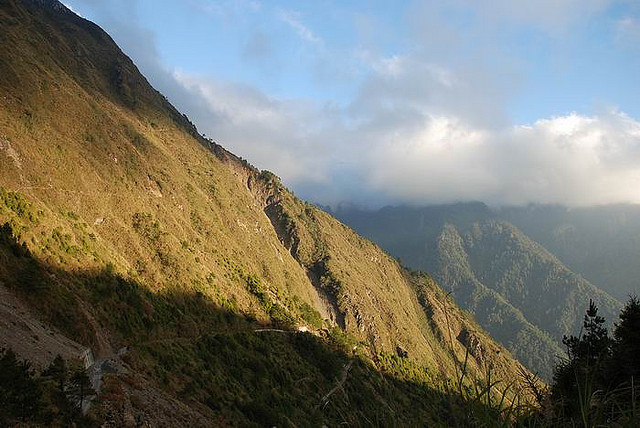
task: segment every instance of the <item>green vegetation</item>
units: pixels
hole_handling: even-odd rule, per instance
[[[24,199],[18,192],[8,191],[1,187],[0,188],[0,210],[5,209],[11,212],[20,218],[28,221],[34,223],[38,222],[38,215],[34,211],[31,204]]]
[[[319,329],[323,326],[323,321],[321,315],[312,306],[305,302],[299,304],[299,309],[301,317],[308,325],[314,329]]]
[[[544,380],[551,380],[555,358],[564,354],[561,344],[563,336],[577,333],[580,329],[582,306],[592,298],[610,320],[620,307],[620,303],[565,267],[559,260],[512,225],[501,220],[482,203],[470,203],[419,208],[396,207],[374,212],[346,210],[336,213],[340,218],[405,262],[410,268],[430,271],[461,307],[470,312],[480,324],[529,368],[539,373]]]
[[[160,239],[163,234],[160,227],[160,223],[154,219],[153,215],[149,213],[134,213],[132,220],[132,226],[135,231],[145,238],[151,242],[156,242]]]
[[[637,261],[640,254],[640,243],[637,238],[640,234],[640,207],[636,205],[618,205],[570,208],[558,206],[533,205],[526,207],[510,207],[501,209],[498,214],[503,218],[515,225],[531,238],[542,245],[551,252],[573,271],[583,276],[589,281],[621,301],[625,300],[630,294],[640,293],[637,279],[640,277],[640,265]]]
[[[134,372],[151,373],[166,392],[206,405],[214,420],[229,423],[250,424],[254,421],[267,422],[278,425],[288,420],[300,423],[312,419],[333,425],[343,422],[354,424],[367,420],[384,425],[392,423],[426,423],[442,425],[452,418],[460,424],[475,423],[478,414],[489,412],[496,418],[499,412],[481,409],[486,403],[464,399],[452,390],[446,390],[427,368],[409,360],[380,353],[377,365],[372,364],[361,351],[354,357],[351,350],[364,345],[338,327],[331,327],[325,340],[308,333],[269,331],[273,327],[279,327],[280,320],[276,315],[270,324],[262,325],[251,319],[215,306],[200,293],[152,293],[146,286],[117,274],[110,265],[96,274],[55,271],[54,280],[30,293],[29,300],[54,302],[56,312],[47,312],[49,321],[63,327],[60,310],[68,316],[75,314],[73,325],[80,329],[89,325],[76,300],[52,300],[52,295],[65,295],[72,286],[93,308],[92,315],[102,327],[110,331],[118,342],[128,346],[127,362]],[[89,393],[85,372],[69,373],[57,358],[39,381],[30,373],[28,385],[48,385],[44,396],[57,397],[54,412],[56,421],[79,417],[68,402],[80,403]],[[53,420],[43,409],[47,406],[30,397],[36,407],[28,409],[29,421],[36,423]],[[122,380],[111,378],[102,400],[106,403],[123,398],[113,392],[122,390]],[[344,388],[333,400],[322,400],[341,378],[344,368],[349,364],[350,369]],[[268,294],[256,278],[249,277],[246,286],[268,303]],[[32,258],[11,255],[10,265],[18,270]],[[52,268],[38,266],[37,270],[52,273]],[[67,385],[64,394],[59,395],[60,385]],[[106,416],[99,412],[91,417],[101,419]],[[0,256],[9,257],[5,249],[0,249]],[[7,415],[10,421],[16,414]]]
[[[16,256],[22,257],[26,256],[30,256],[30,252],[25,242],[18,244],[18,236],[16,236],[11,223],[7,222],[0,226],[0,244],[11,249],[12,253]]]
[[[61,250],[70,255],[74,257],[78,256],[82,250],[78,247],[70,243],[72,238],[71,234],[65,234],[59,229],[54,229],[51,236],[54,242],[58,245]]]
[[[42,406],[41,401],[41,397],[42,393],[37,382],[33,378],[33,373],[29,363],[25,361],[18,361],[12,351],[0,350],[0,422],[6,423],[12,419],[18,419],[24,422],[35,417]]]
[[[68,368],[64,360],[58,355],[47,369],[40,374],[35,372],[27,360],[19,360],[11,350],[0,349],[0,426],[21,425],[30,426],[34,424],[50,426],[64,426],[79,424],[83,426],[92,426],[97,425],[95,421],[82,416],[80,411],[81,401],[87,397],[92,391],[85,371],[81,368]]]
[[[278,302],[273,302],[267,291],[263,287],[260,281],[260,279],[252,275],[247,275],[245,279],[249,292],[256,297],[267,313],[275,325],[279,327],[290,328],[294,327],[296,323],[295,318],[283,307]]]
[[[280,180],[278,176],[272,172],[267,170],[262,170],[259,174],[257,178],[264,183],[268,190],[281,190],[283,186],[282,185]]]
[[[568,336],[563,339],[568,356],[556,365],[552,386],[546,390],[539,390],[536,394],[541,405],[539,410],[528,415],[530,423],[547,426],[638,426],[639,418],[636,401],[640,388],[635,381],[640,373],[640,361],[637,357],[639,349],[640,333],[640,301],[633,296],[622,309],[619,322],[615,324],[612,338],[604,325],[605,319],[598,315],[598,307],[591,301],[584,318],[583,329],[579,336]]]

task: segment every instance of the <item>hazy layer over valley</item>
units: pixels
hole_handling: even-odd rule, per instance
[[[550,379],[553,358],[562,354],[562,336],[580,333],[584,309],[591,299],[597,303],[606,319],[614,322],[621,302],[638,292],[637,270],[640,247],[640,209],[636,206],[613,206],[593,208],[569,209],[558,206],[535,206],[492,209],[481,203],[458,204],[418,208],[406,207],[387,207],[377,211],[364,210],[344,205],[334,213],[338,218],[378,244],[409,267],[433,273],[443,286],[462,307],[470,311],[481,325],[530,367]]]

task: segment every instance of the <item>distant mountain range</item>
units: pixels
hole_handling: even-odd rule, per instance
[[[562,206],[552,206],[532,205],[527,207],[516,207],[504,208],[499,211],[499,216],[512,223],[559,258],[566,266],[585,277],[589,281],[618,299],[625,300],[631,295],[640,294],[640,205],[613,205],[570,209]]]
[[[528,366],[549,380],[552,374],[554,356],[563,354],[562,339],[564,335],[579,333],[585,308],[591,298],[599,307],[602,315],[610,322],[614,321],[622,299],[638,287],[634,283],[640,246],[640,207],[624,206],[576,209],[540,206],[512,207],[493,210],[481,203],[461,203],[450,205],[417,207],[387,207],[374,212],[342,205],[334,214],[361,234],[371,239],[411,268],[430,272],[465,310],[473,314],[477,321]]]

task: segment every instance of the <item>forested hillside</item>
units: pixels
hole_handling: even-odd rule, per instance
[[[484,204],[474,203],[420,208],[385,208],[377,212],[365,212],[357,210],[338,210],[337,216],[413,268],[431,272],[462,308],[471,312],[481,325],[533,370],[550,380],[555,357],[563,353],[561,342],[564,335],[579,334],[584,309],[591,298],[596,302],[607,319],[614,319],[620,306],[619,302],[566,267],[552,254],[526,236],[513,225],[502,220]]]
[[[503,207],[498,213],[501,217],[515,225],[558,257],[564,264],[619,300],[626,300],[629,295],[637,295],[640,291],[640,263],[640,205],[616,205],[576,208],[569,209],[561,206],[532,205],[527,207]]]

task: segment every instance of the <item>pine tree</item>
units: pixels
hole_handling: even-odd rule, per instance
[[[584,421],[585,408],[589,406],[588,402],[593,392],[601,388],[607,381],[604,375],[603,367],[611,359],[612,341],[604,324],[606,319],[598,315],[598,308],[591,299],[584,319],[582,333],[578,336],[564,336],[563,343],[567,348],[568,358],[557,365],[554,374],[554,382],[552,386],[552,400],[558,404],[563,414],[573,416]]]
[[[66,364],[63,358],[58,354],[47,369],[43,372],[43,376],[47,376],[52,378],[57,384],[60,392],[64,393],[64,389],[65,383],[67,379],[67,373]]]
[[[39,384],[37,380],[33,378],[33,373],[29,361],[18,361],[15,354],[10,350],[0,352],[0,421],[17,418],[25,422],[36,417],[41,409],[42,403],[42,392]]]
[[[589,308],[586,313],[583,324],[583,333],[580,337],[572,336],[563,338],[563,343],[567,348],[570,360],[576,360],[588,367],[592,367],[602,361],[604,357],[610,354],[611,350],[611,340],[608,334],[608,331],[604,325],[605,319],[597,314],[598,310],[594,302],[590,300]]]
[[[81,368],[74,372],[71,378],[72,389],[72,393],[77,400],[79,407],[81,411],[86,398],[90,396],[95,394],[95,392],[92,388],[91,382],[88,375],[84,369]]]
[[[640,302],[637,297],[632,296],[620,313],[620,320],[615,326],[613,335],[615,340],[613,348],[612,369],[611,375],[621,382],[629,381],[632,376],[636,381],[640,381]]]

